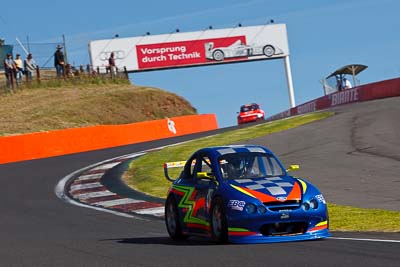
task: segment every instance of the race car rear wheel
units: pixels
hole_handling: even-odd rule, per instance
[[[274,47],[270,45],[267,45],[263,48],[263,52],[265,56],[270,57],[274,55],[275,53],[275,49]]]
[[[165,206],[165,221],[167,229],[168,232],[170,237],[174,240],[183,240],[187,238],[187,236],[182,233],[182,228],[180,223],[179,218],[178,210],[175,198],[171,195],[167,198]]]
[[[219,198],[217,198],[213,200],[211,208],[210,224],[211,228],[211,234],[212,240],[217,242],[218,243],[226,243],[228,240],[228,228],[226,216],[225,211],[222,200]]]
[[[219,50],[215,50],[217,51],[214,51],[212,55],[213,55],[214,60],[219,61],[220,61],[224,60],[225,56],[223,52],[224,51]]]

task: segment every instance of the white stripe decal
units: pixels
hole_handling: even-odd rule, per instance
[[[101,178],[104,174],[105,173],[95,173],[97,174],[93,174],[83,175],[79,177],[78,178],[77,180],[79,181],[93,179]]]
[[[81,200],[83,199],[83,200],[91,198],[100,197],[116,195],[115,193],[108,191],[101,191],[97,192],[93,192],[82,194],[74,195],[74,197],[76,197]]]
[[[101,165],[93,169],[90,170],[92,171],[101,170],[105,170],[110,169],[117,165],[121,163],[122,162],[111,162],[113,163],[109,163],[107,164]]]
[[[104,186],[102,184],[98,182],[93,182],[95,183],[82,184],[72,185],[70,188],[70,192],[78,190],[94,188],[100,187]]]
[[[247,149],[251,152],[255,152],[264,153],[266,152],[262,149],[257,147],[251,147]]]
[[[149,214],[154,215],[158,214],[159,215],[163,215],[164,213],[165,208],[163,207],[158,207],[154,208],[142,209],[134,210],[135,213],[142,214]]]
[[[361,241],[378,242],[383,242],[396,243],[400,243],[400,240],[393,240],[377,239],[373,239],[357,238],[351,238],[335,237],[329,237],[330,239],[347,240]]]
[[[110,200],[106,201],[102,201],[93,203],[95,205],[107,207],[109,207],[126,204],[137,203],[144,202],[143,200],[139,200],[127,198],[123,198],[123,199]]]
[[[235,153],[235,150],[231,148],[226,148],[222,149],[219,149],[217,152],[222,155],[231,153]]]

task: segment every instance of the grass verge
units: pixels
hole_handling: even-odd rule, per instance
[[[224,145],[241,142],[244,143],[251,139],[296,127],[334,115],[331,111],[322,113],[315,113],[259,125],[243,129],[228,132],[209,137],[199,139],[182,144],[165,148],[160,151],[149,153],[132,162],[128,170],[124,175],[124,180],[127,184],[135,189],[154,196],[165,198],[168,189],[170,184],[164,177],[162,166],[164,162],[183,160],[187,159],[193,152],[200,148],[210,146]],[[335,231],[368,231],[391,232],[400,232],[400,212],[375,209],[367,209],[344,206],[329,203],[330,225],[330,230]],[[178,173],[169,172],[171,177],[177,177]]]
[[[400,232],[400,212],[377,209],[371,209],[357,208],[349,206],[345,206],[329,203],[328,207],[330,218],[330,230],[337,231],[358,231],[395,232]]]

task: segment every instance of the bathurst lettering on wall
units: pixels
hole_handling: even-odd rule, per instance
[[[337,105],[344,104],[348,103],[355,102],[359,101],[358,96],[358,88],[354,88],[352,89],[351,89],[335,93],[331,95],[331,106],[335,106]]]
[[[302,114],[316,111],[316,101],[312,101],[312,102],[307,103],[297,107],[297,113],[298,115]]]

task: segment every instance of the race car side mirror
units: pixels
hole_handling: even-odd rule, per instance
[[[300,169],[300,166],[298,165],[290,165],[288,169],[285,170],[288,172],[298,170]]]
[[[200,179],[204,179],[213,180],[214,178],[214,176],[209,173],[205,172],[198,172],[197,174],[197,178]]]

